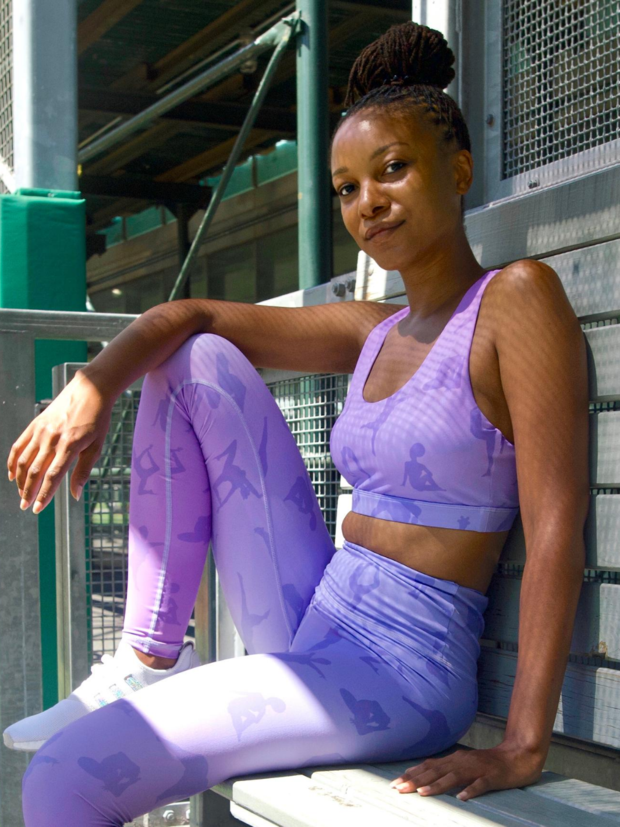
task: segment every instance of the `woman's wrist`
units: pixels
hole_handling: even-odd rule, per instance
[[[531,761],[532,765],[542,769],[545,763],[549,749],[549,741],[546,744],[541,741],[534,742],[526,741],[516,736],[507,735],[496,748],[502,752],[510,753],[528,758]]]

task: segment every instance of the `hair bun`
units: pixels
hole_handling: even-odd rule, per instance
[[[454,64],[455,56],[441,32],[423,25],[410,21],[403,24],[393,25],[379,38],[364,48],[354,63],[350,74],[345,105],[350,105],[373,89],[392,83],[401,83],[409,85],[420,84],[435,86],[444,90],[455,77]]]

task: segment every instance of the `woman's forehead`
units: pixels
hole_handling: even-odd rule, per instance
[[[331,162],[334,169],[352,158],[363,161],[372,160],[371,155],[380,147],[390,145],[396,142],[420,149],[434,139],[432,132],[409,114],[389,113],[379,110],[364,110],[347,119],[339,128],[332,145]]]

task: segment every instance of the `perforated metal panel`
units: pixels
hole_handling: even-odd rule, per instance
[[[13,124],[12,101],[12,0],[0,0],[0,193],[7,193],[9,189],[3,179],[3,167],[9,171],[13,172]]]
[[[617,139],[619,130],[620,92],[618,77],[620,66],[620,4],[615,0],[503,0],[503,97],[502,178],[508,178]]]

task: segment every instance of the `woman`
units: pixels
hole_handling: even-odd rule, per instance
[[[114,659],[100,666],[72,699],[9,728],[4,739],[13,748],[39,749],[24,777],[24,806],[26,825],[120,825],[142,813],[236,775],[328,763],[421,759],[393,783],[399,791],[435,794],[460,786],[462,800],[490,790],[526,785],[539,778],[548,750],[584,567],[583,527],[588,504],[586,359],[582,332],[554,270],[529,259],[487,272],[477,263],[464,233],[461,202],[473,179],[467,128],[455,103],[441,91],[454,78],[452,53],[440,33],[410,22],[393,28],[361,53],[350,74],[349,109],[333,137],[331,163],[346,228],[382,267],[401,271],[408,304],[399,306],[360,302],[294,309],[188,299],[156,307],[139,317],[88,365],[14,443],[7,464],[24,500],[44,508],[73,459],[72,493],[78,495],[100,453],[114,400],[133,380],[146,373],[133,446],[130,509],[130,571],[123,643]],[[505,737],[499,747],[428,758],[454,744],[469,728],[477,707],[476,664],[489,580],[520,504],[528,557],[522,587],[519,665]],[[332,432],[331,449],[336,466],[354,486],[353,510],[343,522],[344,548],[335,552],[303,463],[283,417],[254,367],[354,373],[345,408]],[[249,656],[196,667],[192,649],[181,649],[210,538],[221,583]]]

